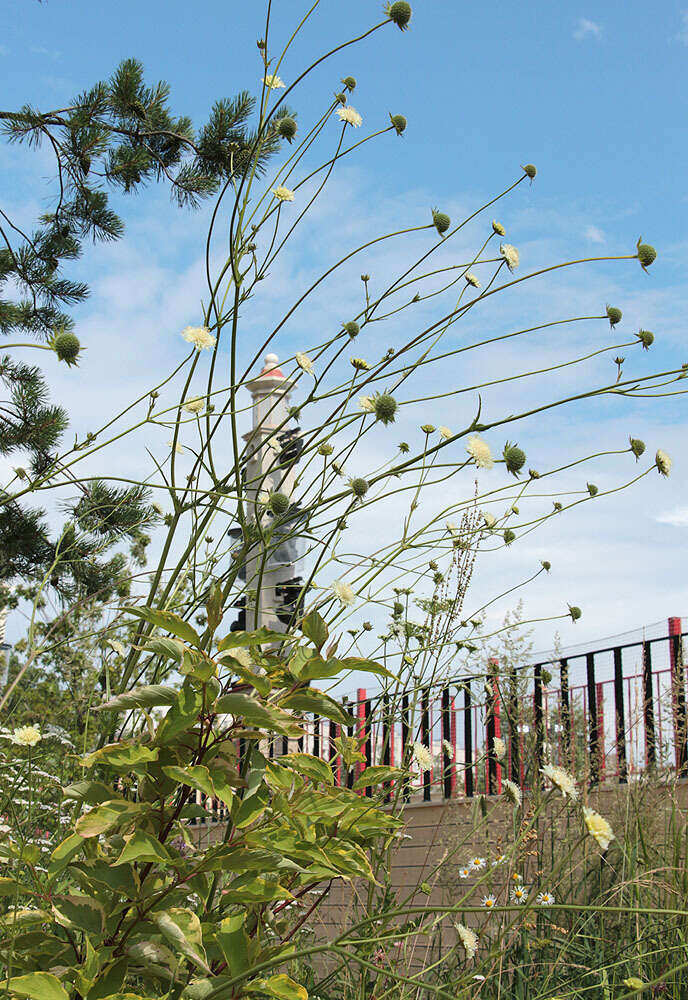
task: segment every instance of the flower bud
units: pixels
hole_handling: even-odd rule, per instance
[[[420,428],[424,433],[428,435],[434,433],[436,429],[434,425],[430,424],[423,424]]]
[[[531,479],[538,479],[540,478],[540,474],[537,470],[530,468],[528,471]]]
[[[348,91],[352,92],[355,90],[357,83],[356,79],[352,76],[347,76],[340,81]]]
[[[395,128],[397,135],[401,135],[405,130],[407,126],[407,121],[405,117],[400,114],[393,115],[389,115],[392,126]]]
[[[512,544],[516,537],[515,533],[512,529],[508,528],[504,530],[503,536],[504,542],[507,546]]]
[[[450,228],[451,222],[451,218],[445,213],[433,208],[432,213],[433,222],[439,234],[442,235]]]
[[[55,352],[59,360],[64,362],[70,367],[78,364],[78,356],[81,350],[80,340],[75,336],[77,335],[63,331],[55,335],[52,340],[50,345]]]
[[[297,131],[297,124],[293,117],[289,116],[284,117],[279,119],[276,124],[278,135],[291,143]]]
[[[553,502],[553,507],[556,512],[560,512],[563,508],[563,506],[561,502],[557,501]]]
[[[663,476],[668,477],[670,473],[672,465],[672,459],[667,453],[660,449],[656,453],[655,462],[658,472]]]
[[[364,621],[362,626],[365,631],[372,631],[373,627],[372,623],[368,621]]]
[[[526,456],[524,451],[516,445],[512,445],[507,440],[503,452],[503,457],[508,471],[517,477],[524,465],[526,460]]]
[[[637,253],[638,259],[644,270],[653,263],[657,255],[655,248],[648,244],[641,243],[639,239],[637,246]]]
[[[335,96],[335,101],[343,106],[346,105],[347,99],[345,93],[336,93]]]
[[[343,328],[349,335],[352,338],[356,337],[360,331],[360,325],[355,321],[350,321],[343,324]]]
[[[494,233],[500,236],[505,236],[505,229],[502,224],[498,223],[495,219],[492,222],[492,228]]]
[[[398,404],[392,395],[388,393],[384,393],[376,396],[374,400],[375,412],[376,419],[385,425],[394,422],[396,413],[398,408]]]
[[[412,9],[410,4],[404,0],[394,0],[396,1],[387,6],[386,12],[389,18],[402,30],[406,29],[410,21],[412,14]]]
[[[536,165],[530,164],[525,164],[522,168],[526,174],[531,180],[535,178],[537,171]]]
[[[400,452],[400,453],[405,454],[409,452],[410,448],[407,442],[400,442],[398,447]]]
[[[333,446],[327,442],[322,442],[319,446],[317,450],[319,455],[326,457],[332,454],[334,450]]]
[[[642,345],[643,349],[648,350],[654,341],[654,334],[649,331],[641,329],[636,336],[639,340]]]
[[[620,322],[622,318],[622,312],[619,308],[607,305],[606,310],[607,316],[609,320],[610,324],[612,328]]]
[[[361,281],[365,283],[367,283],[370,279],[370,275],[366,274],[361,274]]]
[[[629,437],[630,449],[636,457],[636,461],[641,457],[644,452],[646,448],[645,444],[642,440]]]
[[[361,477],[350,480],[350,486],[353,493],[357,498],[362,499],[367,494],[369,487],[368,481]]]
[[[267,505],[270,510],[274,515],[279,516],[286,513],[290,505],[288,497],[284,494],[280,492],[270,493]]]
[[[587,483],[587,489],[591,497],[597,496],[599,489],[596,484],[591,483]]]
[[[401,602],[395,601],[393,605],[392,612],[393,617],[399,617],[404,613],[405,607]]]
[[[574,622],[580,619],[582,615],[582,611],[579,607],[575,606],[568,605],[571,618]]]
[[[541,564],[543,568],[546,572],[549,572],[551,568],[551,562],[547,560],[542,560]]]
[[[370,364],[362,358],[356,358],[352,357],[350,360],[351,365],[357,370],[361,371],[365,371],[370,370]]]

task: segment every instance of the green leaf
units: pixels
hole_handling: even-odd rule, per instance
[[[26,895],[25,894],[30,891],[14,878],[0,876],[0,897],[13,896],[20,894]]]
[[[360,658],[350,657],[342,659],[332,658],[324,661],[321,657],[314,657],[306,663],[299,675],[301,681],[328,679],[346,671],[357,671],[376,674],[393,679],[395,675],[382,666],[373,661]]]
[[[232,881],[226,890],[224,898],[229,902],[242,904],[242,906],[258,903],[268,902],[276,900],[290,900],[294,898],[290,892],[278,883],[276,879],[269,879],[261,876],[241,875]]]
[[[120,769],[129,770],[138,765],[157,760],[158,754],[157,748],[135,743],[118,742],[107,745],[87,756],[83,761],[84,767],[90,767],[96,764],[107,764]]]
[[[180,673],[193,677],[202,683],[206,683],[217,674],[217,663],[201,651],[186,649],[180,668]]]
[[[209,597],[206,606],[208,628],[211,634],[215,632],[222,620],[223,616],[223,589],[220,582],[216,581],[211,588]]]
[[[83,849],[83,839],[78,833],[73,833],[60,843],[55,848],[52,852],[48,868],[51,875],[55,874],[63,869],[70,861],[73,857]]]
[[[93,805],[101,803],[113,799],[113,788],[101,782],[84,780],[72,784],[63,788],[63,794],[66,799],[77,801],[83,801]]]
[[[161,637],[148,640],[142,648],[146,651],[152,652],[157,655],[161,656],[165,659],[171,659],[181,663],[186,647],[179,640]]]
[[[51,914],[45,910],[35,909],[21,909],[17,910],[9,910],[8,912],[0,914],[0,929],[7,931],[10,927],[13,929],[33,924],[42,923],[52,919]]]
[[[215,933],[215,937],[232,976],[237,976],[249,968],[250,964],[248,953],[249,941],[245,928],[246,913],[242,912],[223,919]]]
[[[282,972],[266,979],[254,980],[243,988],[248,992],[256,992],[265,993],[280,1000],[308,1000],[308,993],[305,987],[299,984]]]
[[[160,724],[156,737],[156,742],[164,744],[172,742],[177,736],[194,726],[203,708],[203,693],[187,680],[183,685],[175,701]]]
[[[261,627],[260,629],[251,632],[241,631],[231,632],[218,642],[218,651],[222,651],[240,647],[245,647],[259,645],[266,643],[284,642],[295,641],[293,637]]]
[[[230,653],[222,654],[218,657],[234,673],[257,690],[259,694],[265,697],[271,691],[271,683],[269,678],[265,675],[258,674],[244,665],[235,657]]]
[[[201,639],[191,625],[172,612],[151,609],[146,607],[127,607],[123,610],[134,616],[144,620],[149,623],[171,633],[186,642],[198,647]]]
[[[109,832],[131,821],[146,808],[142,804],[121,800],[114,800],[103,804],[80,816],[75,825],[75,830],[79,837],[86,839],[99,836],[104,833]]]
[[[320,715],[344,726],[350,726],[355,724],[355,718],[344,710],[341,705],[328,695],[316,689],[310,689],[297,692],[287,697],[281,704],[284,708],[288,708],[295,711],[310,712]]]
[[[103,1000],[107,997],[111,997],[115,994],[119,993],[124,983],[128,966],[128,960],[124,958],[115,962],[106,969],[103,972],[99,978],[95,980],[94,984],[89,991],[87,1000]]]
[[[156,838],[142,830],[138,830],[125,838],[125,845],[118,859],[111,863],[115,866],[142,861],[166,865],[171,861],[170,854],[166,849]]]
[[[78,894],[71,894],[57,897],[53,901],[53,912],[58,923],[66,929],[84,931],[99,937],[103,933],[105,922],[105,912],[102,904],[89,896]]]
[[[402,778],[406,773],[403,769],[389,766],[380,765],[367,767],[356,780],[353,786],[353,790],[358,790],[363,788],[380,784],[389,781]]]
[[[327,624],[317,611],[312,611],[303,619],[300,626],[303,633],[306,637],[310,639],[319,651],[328,639],[329,635],[329,630]]]
[[[291,716],[275,707],[263,705],[260,701],[248,695],[236,692],[227,694],[219,698],[214,707],[215,711],[219,714],[230,714],[243,720],[246,724],[288,735],[299,735],[302,731],[300,727]]]
[[[278,759],[278,764],[286,764],[293,769],[317,782],[322,782],[330,785],[334,785],[334,775],[330,766],[327,762],[310,754],[300,753],[293,753],[280,756]]]
[[[235,801],[234,813],[232,817],[236,828],[241,828],[248,826],[263,814],[269,803],[269,793],[267,788],[264,786],[254,793],[241,799]]]
[[[215,795],[214,785],[207,767],[200,765],[194,765],[184,768],[174,765],[162,767],[162,769],[165,775],[191,788],[197,789],[211,796]]]
[[[206,973],[211,973],[203,946],[201,926],[198,916],[190,910],[181,908],[171,908],[166,911],[155,913],[154,922],[165,938]]]
[[[159,685],[148,685],[135,688],[128,692],[119,695],[107,702],[96,707],[96,711],[109,710],[121,710],[133,708],[151,708],[163,705],[174,705],[178,692],[170,687]]]
[[[49,973],[43,972],[33,972],[26,975],[11,978],[7,984],[8,991],[22,997],[27,997],[31,1000],[69,1000],[69,996],[57,977]]]

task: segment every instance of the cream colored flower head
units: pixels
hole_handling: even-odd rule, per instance
[[[476,435],[468,438],[466,450],[479,468],[491,469],[494,463],[489,445],[483,439]]]
[[[340,120],[354,127],[359,127],[362,123],[362,117],[352,106],[344,106],[338,108],[336,112]]]
[[[266,87],[271,90],[284,89],[285,85],[281,78],[277,75],[273,74],[266,74],[263,81]]]
[[[509,779],[503,779],[503,793],[506,799],[515,806],[520,806],[522,802],[522,793],[520,787],[515,783]]]
[[[314,367],[312,361],[307,354],[300,352],[296,352],[295,359],[298,366],[307,374],[314,375]]]
[[[468,284],[475,288],[480,288],[481,286],[480,282],[474,274],[469,272],[465,275],[465,279]]]
[[[452,745],[448,740],[444,739],[442,742],[443,751],[447,756],[449,760],[454,760],[454,749]]]
[[[500,253],[507,265],[510,271],[513,272],[519,265],[520,259],[518,250],[511,244],[504,243],[500,245]]]
[[[596,841],[602,849],[602,851],[606,851],[615,836],[608,821],[593,809],[583,806],[583,814],[586,826],[589,833]]]
[[[478,941],[478,937],[473,931],[459,922],[456,926],[457,934],[468,959],[473,959],[477,951]]]
[[[215,345],[216,339],[209,331],[206,327],[197,327],[187,326],[182,332],[183,339],[192,344],[198,351],[202,350],[209,349]]]
[[[280,202],[293,202],[295,197],[294,192],[286,187],[280,185],[271,191]]]
[[[542,772],[562,794],[564,798],[568,798],[573,801],[578,800],[579,792],[576,786],[574,778],[564,769],[556,765],[547,764],[542,768]]]
[[[453,436],[452,432],[448,427],[444,426],[439,426],[438,430],[441,437],[445,440],[449,440]]]
[[[663,476],[668,477],[671,471],[672,465],[673,463],[671,458],[664,450],[658,450],[656,453],[655,462],[658,472]]]
[[[375,404],[373,398],[369,396],[360,396],[358,402],[359,402],[359,406],[364,412],[371,413],[375,411]]]
[[[485,524],[487,528],[492,528],[496,525],[497,521],[495,516],[488,512],[482,512],[482,517]]]
[[[170,448],[173,448],[176,454],[182,454],[184,451],[184,447],[177,441],[175,444],[174,440],[169,440],[167,443]]]
[[[506,752],[506,745],[505,740],[498,736],[495,736],[493,741],[494,751],[496,758],[501,761],[505,760]]]
[[[340,580],[335,580],[331,586],[332,592],[342,605],[348,607],[353,606],[357,597],[350,585]]]
[[[183,409],[187,412],[193,414],[199,414],[204,410],[206,403],[206,399],[203,397],[194,397],[184,402]]]
[[[432,754],[428,748],[421,743],[417,742],[413,743],[412,756],[414,761],[422,771],[427,771],[431,770],[433,762]]]
[[[15,728],[9,739],[14,745],[31,747],[35,746],[42,738],[40,731],[37,727],[29,725]]]
[[[493,219],[492,224],[492,228],[494,233],[501,236],[505,236],[505,230],[504,226],[500,223]]]

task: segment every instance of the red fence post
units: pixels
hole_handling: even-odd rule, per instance
[[[357,721],[356,730],[356,736],[358,744],[358,749],[362,751],[365,756],[367,749],[366,742],[366,689],[358,688],[357,691],[356,716]],[[357,779],[361,775],[363,771],[371,762],[367,759],[363,762],[356,763],[355,771]]]

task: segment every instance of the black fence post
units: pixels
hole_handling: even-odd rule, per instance
[[[671,646],[672,690],[674,706],[675,722],[676,762],[677,776],[682,777],[688,776],[688,747],[687,743],[688,729],[686,710],[685,679],[684,672],[682,634],[675,634],[670,637]]]
[[[409,734],[409,710],[408,695],[405,691],[402,697],[401,734],[401,756],[402,766],[410,767]],[[404,779],[402,797],[407,803],[410,799],[410,778]]]
[[[442,729],[442,748],[443,780],[442,785],[444,798],[449,800],[452,796],[452,757],[446,747],[451,747],[451,727],[450,704],[450,695],[448,687],[443,687],[441,695]]]
[[[286,736],[282,736],[282,754],[287,755],[289,752],[289,738]]]
[[[355,771],[354,767],[347,767],[344,765],[346,769],[346,775],[344,784],[348,788],[352,788],[354,783]],[[346,727],[346,734],[350,742],[354,735],[354,725]],[[349,707],[348,703],[349,699],[346,695],[342,700],[343,707],[346,712]]]
[[[520,765],[520,736],[519,732],[520,718],[518,691],[518,677],[516,669],[513,665],[509,669],[509,680],[507,720],[509,727],[509,776],[513,782],[520,785],[521,780]]]
[[[494,744],[495,736],[495,708],[496,694],[492,676],[488,673],[485,678],[485,687],[486,701],[485,712],[486,734],[486,755],[487,759],[486,792],[489,796],[497,793],[497,763]]]
[[[645,745],[646,751],[646,766],[654,767],[656,763],[656,743],[652,664],[651,642],[643,641],[642,648],[644,708]]]
[[[590,760],[590,786],[596,784],[599,776],[599,761],[597,695],[595,679],[595,672],[594,653],[587,653],[586,658],[587,692],[588,706],[588,740]]]
[[[618,780],[621,785],[627,783],[627,775],[626,733],[622,652],[621,647],[615,647],[613,651],[614,669],[615,721]]]
[[[320,757],[321,753],[321,736],[320,731],[321,721],[319,715],[314,714],[313,719],[313,733],[312,748],[313,756]]]
[[[432,757],[432,750],[430,730],[429,711],[429,688],[425,687],[422,691],[421,696],[421,742],[423,746],[428,748],[430,754]],[[432,770],[427,770],[422,772],[423,792],[423,797],[424,801],[431,801],[431,790]]]
[[[575,774],[575,765],[573,753],[574,742],[572,730],[572,720],[570,708],[570,700],[568,666],[567,658],[562,658],[560,662],[560,711],[563,760],[564,766],[570,769]]]
[[[469,678],[463,682],[464,692],[464,715],[465,781],[466,796],[471,798],[474,794],[473,755],[472,710],[472,704],[471,683]]]
[[[374,765],[372,754],[373,749],[372,744],[372,724],[371,699],[366,699],[364,703],[364,722],[366,767]],[[368,785],[365,789],[365,796],[372,797],[372,786]]]
[[[389,694],[385,693],[382,697],[382,764],[388,766],[391,764],[391,751],[392,729],[390,722]],[[391,800],[391,782],[385,782],[383,786],[384,788],[384,802],[387,803]]]
[[[535,728],[535,759],[537,771],[537,776],[534,780],[534,784],[541,781],[541,777],[540,773],[543,765],[543,746],[544,742],[543,709],[542,664],[539,663],[534,665],[533,676],[534,680],[533,695],[534,726]]]

